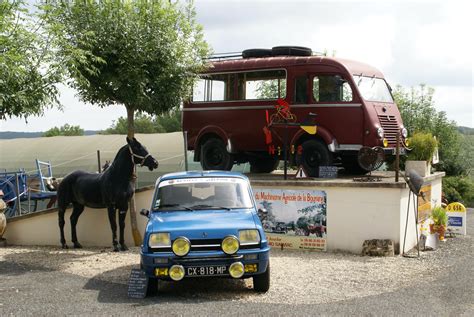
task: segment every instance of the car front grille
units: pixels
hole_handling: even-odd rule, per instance
[[[384,138],[386,138],[388,142],[388,146],[391,147],[396,147],[396,141],[397,135],[400,131],[399,124],[397,121],[395,116],[385,115],[380,115],[378,116],[382,129],[383,127],[384,133]]]
[[[190,240],[191,244],[191,251],[199,252],[200,251],[222,251],[221,245],[222,239],[194,239]],[[250,245],[241,245],[239,249],[243,250],[248,249],[253,249],[260,248],[260,244],[254,244]],[[151,252],[172,252],[172,248],[153,248]]]

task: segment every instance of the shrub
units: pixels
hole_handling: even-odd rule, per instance
[[[432,209],[431,217],[436,225],[442,225],[446,226],[448,221],[448,217],[445,209],[444,209],[440,206],[438,206]]]
[[[445,177],[443,180],[443,192],[446,198],[450,202],[460,202],[467,206],[474,206],[474,182],[470,179],[466,177]]]
[[[412,138],[410,138],[410,142],[409,146],[411,149],[407,159],[412,160],[431,161],[433,155],[435,151],[437,146],[437,140],[433,137],[431,133],[425,133],[419,132],[414,134]]]

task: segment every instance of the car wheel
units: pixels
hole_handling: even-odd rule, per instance
[[[255,158],[254,160],[250,161],[250,171],[253,173],[270,173],[275,170],[278,166],[279,162],[278,158],[272,157],[266,157],[262,158]]]
[[[307,176],[314,177],[319,177],[319,166],[326,166],[332,164],[332,155],[329,151],[326,145],[319,141],[320,140],[306,140],[302,145],[303,150],[302,155],[301,163],[305,171],[310,175]]]
[[[146,294],[147,296],[151,296],[156,295],[158,286],[158,279],[156,278],[148,278],[148,281]]]
[[[253,276],[254,291],[258,292],[266,292],[269,290],[270,284],[270,263],[268,263],[267,269],[264,273],[257,275]]]
[[[204,143],[201,148],[201,165],[204,170],[231,170],[233,165],[233,159],[231,154],[227,152],[227,150],[222,140],[216,138],[211,138]]]

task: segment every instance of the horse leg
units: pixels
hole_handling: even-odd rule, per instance
[[[111,228],[112,232],[113,243],[113,247],[115,252],[118,252],[119,250],[117,239],[117,235],[116,212],[115,207],[108,207],[108,215]]]
[[[127,251],[128,249],[124,242],[124,237],[125,221],[127,210],[123,211],[119,211],[119,223],[120,233],[120,237],[119,241],[121,246],[121,251]]]
[[[77,237],[76,231],[76,227],[78,220],[79,217],[82,213],[84,209],[84,205],[81,205],[77,203],[73,203],[73,211],[70,217],[71,227],[72,241],[74,245],[74,248],[82,248],[82,245],[78,242]]]
[[[66,209],[67,208],[61,207],[60,206],[58,213],[58,220],[60,231],[60,241],[63,249],[67,249],[68,247],[66,243],[65,237],[64,234],[64,228],[65,222],[64,217]]]

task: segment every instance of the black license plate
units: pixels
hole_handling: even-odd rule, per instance
[[[209,276],[222,275],[226,275],[228,274],[228,270],[226,266],[224,265],[219,265],[217,266],[207,266],[187,267],[186,270],[186,274],[189,276]]]

